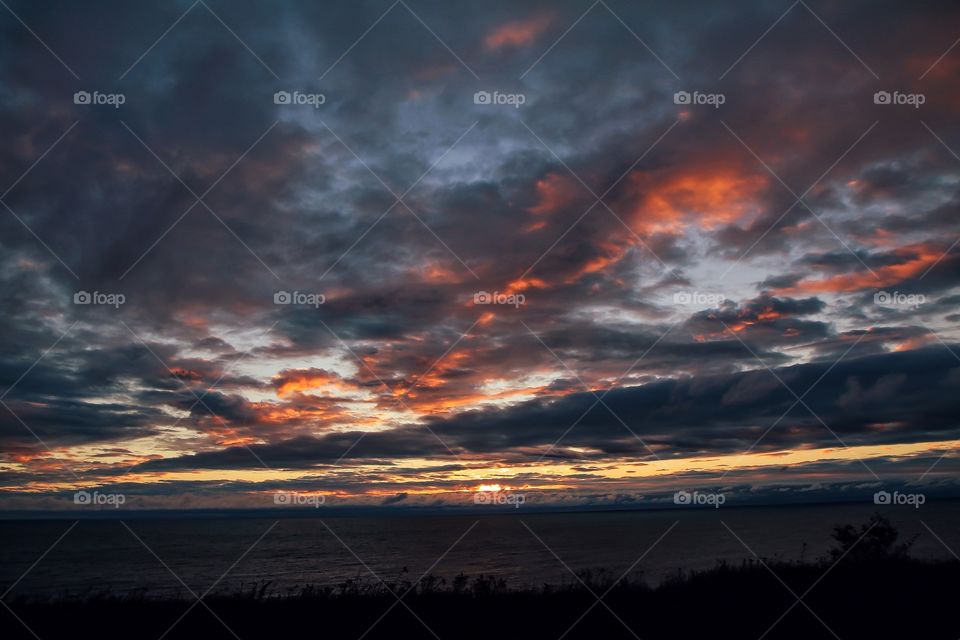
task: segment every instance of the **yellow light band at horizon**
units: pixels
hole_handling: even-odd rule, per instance
[[[687,473],[714,473],[754,471],[772,467],[795,466],[802,470],[803,465],[828,462],[868,461],[885,458],[907,458],[960,449],[960,440],[919,443],[802,449],[741,453],[729,455],[660,459],[649,458],[642,461],[593,461],[590,474],[596,481],[616,479],[639,480],[678,476]],[[581,475],[583,470],[573,469],[591,461],[583,460],[561,464],[554,462],[507,466],[495,461],[477,458],[461,460],[467,468],[459,470],[445,468],[448,463],[438,466],[435,459],[407,459],[401,467],[374,463],[363,465],[366,474],[373,470],[388,476],[385,481],[394,489],[398,485],[411,484],[410,493],[446,493],[454,490],[449,485],[426,490],[414,486],[432,482],[453,483],[462,482],[468,491],[481,484],[509,484],[510,478],[533,471],[544,477],[544,485],[532,485],[540,488],[582,486],[589,487],[591,479],[569,481],[556,485],[567,476]],[[257,482],[290,481],[323,475],[327,479],[341,476],[348,480],[358,467],[341,465],[311,469],[210,469],[133,473],[122,477],[122,482],[131,484],[186,481],[203,482],[218,481],[251,483],[250,491],[257,491]],[[84,483],[74,482],[53,483],[41,481],[25,486],[6,486],[2,489],[28,492],[71,489],[80,486],[92,486],[89,475]],[[116,475],[105,475],[99,481],[107,486],[119,479]],[[356,495],[368,495],[376,491],[366,490]],[[366,481],[365,486],[371,489],[377,485]],[[825,481],[831,472],[823,471]],[[0,467],[20,466],[8,464]]]

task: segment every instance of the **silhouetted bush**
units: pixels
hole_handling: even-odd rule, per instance
[[[566,584],[511,590],[501,577],[458,575],[449,582],[434,575],[412,581],[406,570],[385,582],[361,576],[330,586],[306,585],[276,593],[269,581],[243,585],[235,595],[210,595],[199,605],[189,598],[153,600],[143,591],[126,594],[103,593],[81,599],[64,597],[44,600],[7,597],[12,612],[0,612],[0,638],[44,640],[87,638],[110,640],[114,638],[226,638],[246,640],[307,637],[328,639],[421,638],[448,640],[497,639],[641,638],[648,640],[683,638],[823,638],[862,639],[912,638],[957,640],[960,624],[954,613],[960,564],[954,560],[939,562],[921,561],[908,556],[911,541],[898,544],[897,530],[879,515],[860,527],[839,526],[833,531],[837,545],[827,556],[808,563],[755,559],[735,564],[723,563],[708,571],[679,571],[654,588],[635,577],[620,581],[607,571],[584,571]]]

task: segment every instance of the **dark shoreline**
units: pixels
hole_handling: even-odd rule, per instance
[[[960,559],[931,560],[910,556],[917,534],[904,540],[894,525],[878,513],[862,524],[833,526],[834,547],[814,559],[793,561],[755,556],[739,563],[721,562],[706,570],[676,570],[653,586],[644,579],[642,559],[635,566],[640,572],[583,571],[559,586],[512,587],[501,577],[459,575],[451,579],[403,572],[395,576],[377,576],[362,563],[356,577],[325,586],[273,587],[273,581],[250,582],[233,592],[216,591],[217,580],[207,591],[193,591],[184,582],[178,595],[159,597],[144,590],[116,593],[88,591],[84,595],[18,596],[14,584],[0,586],[7,615],[0,613],[0,636],[6,639],[143,638],[238,638],[242,640],[289,638],[320,634],[322,638],[401,638],[557,640],[561,638],[640,638],[647,640],[674,638],[890,639],[913,638],[955,640],[960,633],[960,620],[956,615],[956,585],[960,583]]]
[[[86,520],[189,519],[274,519],[297,518],[377,517],[514,515],[534,516],[544,514],[627,513],[666,513],[713,512],[718,510],[711,507],[665,505],[627,505],[621,508],[601,507],[596,508],[538,507],[527,504],[523,508],[427,507],[354,507],[350,506],[313,508],[230,509],[156,509],[152,510],[116,509],[57,511],[0,511],[0,522],[40,522]],[[731,510],[784,508],[797,509],[830,506],[875,506],[866,498],[831,501],[728,503],[718,511],[726,512]],[[930,496],[927,505],[960,504],[960,496]],[[892,509],[902,509],[906,507],[897,506]]]
[[[286,638],[321,632],[323,638],[359,638],[372,626],[367,638],[480,638],[502,637],[556,640],[576,622],[566,638],[677,638],[709,637],[758,638],[772,626],[767,638],[871,638],[957,638],[960,622],[954,613],[960,561],[929,562],[899,556],[859,557],[854,553],[839,560],[825,558],[811,563],[780,563],[755,560],[736,566],[722,565],[703,572],[680,572],[656,588],[602,573],[581,575],[582,580],[563,587],[508,589],[502,581],[482,576],[447,582],[431,577],[383,582],[372,579],[349,580],[335,587],[310,588],[284,594],[271,592],[269,583],[258,583],[232,595],[209,595],[200,604],[187,592],[183,598],[152,599],[145,594],[117,596],[105,594],[79,599],[8,598],[7,603],[16,615],[0,615],[3,638],[98,638],[158,638],[174,625],[167,638],[264,638]]]

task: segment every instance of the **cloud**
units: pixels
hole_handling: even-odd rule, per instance
[[[72,471],[89,474],[261,469],[251,449],[273,467],[307,470],[339,461],[349,471],[409,463],[408,480],[422,479],[424,459],[456,453],[482,469],[507,461],[532,465],[575,421],[580,420],[544,462],[648,460],[650,452],[609,409],[661,456],[676,457],[742,452],[797,400],[766,367],[800,394],[824,376],[804,402],[845,442],[867,445],[953,438],[951,387],[958,297],[958,164],[949,149],[957,138],[955,59],[941,56],[955,38],[958,8],[930,3],[910,8],[859,2],[820,8],[817,15],[861,57],[851,56],[810,12],[765,6],[672,8],[625,4],[592,10],[567,0],[523,8],[500,1],[456,8],[429,1],[410,10],[360,3],[211,6],[226,24],[198,6],[156,44],[158,24],[173,24],[186,7],[105,2],[93,7],[22,5],[15,10],[81,78],[75,78],[15,19],[3,22],[0,33],[13,54],[0,63],[0,120],[10,134],[0,153],[7,210],[0,211],[0,390],[0,433],[13,481],[26,490]],[[763,448],[837,446],[829,430],[799,404],[763,442]],[[888,89],[925,94],[923,109],[873,103],[878,80]],[[80,90],[125,93],[120,110],[72,103]],[[477,90],[525,94],[521,108],[473,103]],[[120,308],[72,303],[77,291],[124,294]],[[924,304],[904,308],[874,303],[880,290],[926,296]],[[325,94],[320,107],[274,103],[278,90]],[[723,106],[674,104],[677,91],[724,94]],[[277,291],[323,294],[323,305],[273,304]],[[574,479],[598,496],[634,495],[594,477]],[[481,291],[524,295],[522,305],[475,304]],[[717,293],[720,299],[682,303],[676,293]],[[774,29],[741,59],[750,44],[776,21]]]
[[[509,22],[497,27],[486,35],[484,39],[484,46],[489,50],[496,51],[501,49],[518,47],[528,45],[536,40],[553,22],[553,15],[544,13],[528,18]]]

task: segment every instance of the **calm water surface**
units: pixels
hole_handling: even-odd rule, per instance
[[[187,594],[179,579],[196,591],[232,592],[260,581],[272,581],[270,588],[281,593],[308,584],[332,585],[354,577],[415,579],[427,571],[449,580],[458,574],[499,576],[515,586],[570,583],[573,571],[606,569],[619,577],[669,529],[667,533],[633,570],[652,584],[681,569],[708,569],[721,561],[736,562],[752,557],[744,543],[762,557],[794,560],[824,555],[832,544],[829,531],[837,523],[864,523],[878,508],[872,505],[833,505],[632,512],[537,514],[337,516],[271,519],[247,518],[199,519],[126,519],[132,533],[119,520],[82,520],[13,588],[12,595],[86,595],[97,592],[131,593],[141,589],[156,597]],[[949,558],[951,554],[923,524],[927,525],[951,548],[960,551],[960,502],[927,503],[920,509],[893,506],[883,511],[907,538],[918,535],[912,554],[924,558]],[[0,586],[9,587],[69,528],[73,521],[0,521]]]

